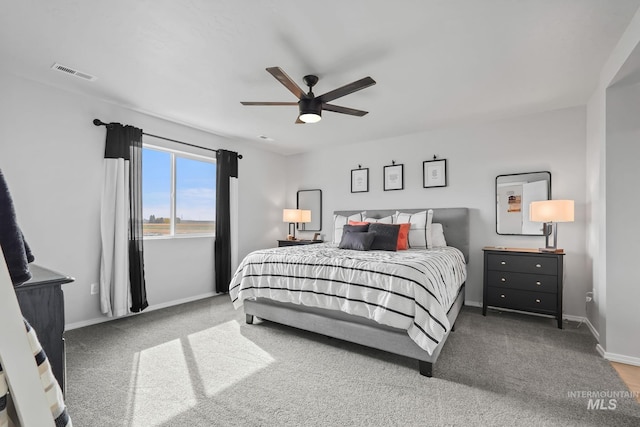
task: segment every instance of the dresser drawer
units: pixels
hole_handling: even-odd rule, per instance
[[[546,313],[546,314],[555,313],[557,308],[557,298],[556,294],[535,292],[502,288],[490,287],[487,289],[488,305],[493,306],[533,312]]]
[[[508,271],[524,273],[544,274],[551,275],[556,275],[558,270],[558,262],[556,257],[534,256],[524,256],[508,254],[487,254],[487,266],[488,270]]]
[[[491,270],[487,272],[488,280],[487,286],[500,287],[538,292],[553,293],[557,293],[557,276],[540,274],[518,273],[506,271],[495,271]]]

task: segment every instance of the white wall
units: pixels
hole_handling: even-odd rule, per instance
[[[587,267],[591,267],[593,282],[593,302],[587,305],[587,318],[595,329],[600,343],[606,342],[606,227],[599,225],[606,222],[605,163],[604,149],[606,112],[605,107],[605,93],[603,89],[591,98],[587,108],[587,170],[586,183],[587,187],[586,200],[586,235]]]
[[[636,97],[637,89],[632,89],[624,80],[632,80],[640,71],[640,12],[638,10],[602,69],[597,87],[587,105],[587,198],[588,202],[587,243],[589,262],[592,266],[594,299],[593,306],[588,312],[588,317],[599,335],[600,351],[610,360],[640,365],[640,345],[638,341],[638,288],[637,274],[634,261],[624,267],[619,264],[629,254],[637,258],[637,252],[631,244],[638,231],[637,220],[626,218],[619,212],[622,196],[614,186],[621,185],[623,190],[628,190],[629,180],[637,179],[637,151],[634,147],[625,145],[637,145],[637,139],[632,140],[636,130],[633,125],[633,115],[637,116],[640,111]],[[628,99],[624,94],[625,90],[633,91]],[[619,87],[608,89],[616,81]],[[625,118],[629,112],[632,118]],[[620,270],[611,271],[613,267]]]
[[[640,157],[640,123],[638,119],[640,100],[640,84],[633,85],[614,85],[607,89],[606,152],[606,163],[607,177],[606,184],[607,206],[606,226],[607,236],[607,272],[606,276],[607,290],[607,352],[623,355],[634,355],[640,358],[640,315],[640,279],[637,274],[637,264],[640,251],[640,223],[637,218],[640,207],[640,201],[637,196],[637,184],[640,180],[640,169],[637,164]],[[629,333],[633,333],[636,339],[630,339]]]
[[[99,237],[99,218],[105,127],[94,127],[91,120],[115,121],[141,127],[147,132],[213,148],[225,148],[240,152],[244,157],[239,164],[239,257],[257,248],[273,246],[276,239],[282,236],[281,210],[284,204],[285,157],[250,147],[245,144],[128,110],[114,105],[22,79],[8,74],[0,73],[0,166],[7,179],[16,207],[19,222],[39,264],[75,277],[76,282],[64,286],[66,322],[75,326],[101,320],[98,295],[90,295],[90,284],[98,281],[100,248]],[[148,299],[151,306],[163,306],[213,293],[213,238],[191,238],[186,239],[145,241],[146,252],[145,257]]]
[[[298,189],[319,188],[323,190],[323,235],[329,240],[333,210],[437,207],[469,207],[471,211],[471,248],[467,294],[467,303],[478,304],[482,303],[482,274],[483,258],[482,247],[493,245],[536,248],[544,245],[544,238],[535,236],[501,236],[496,234],[495,217],[495,179],[496,175],[549,170],[552,176],[552,194],[554,198],[576,200],[576,222],[559,225],[559,245],[566,250],[565,269],[564,310],[567,315],[585,316],[585,294],[591,287],[590,272],[586,270],[585,239],[585,108],[577,107],[490,123],[455,127],[399,137],[327,149],[289,157],[287,163],[288,170],[287,205],[294,206]],[[422,162],[433,158],[434,154],[447,160],[448,187],[422,189]],[[383,192],[382,166],[391,164],[392,160],[405,165],[405,190]],[[350,194],[350,170],[359,166],[370,168],[370,192]]]

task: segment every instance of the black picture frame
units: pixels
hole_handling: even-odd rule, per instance
[[[358,169],[351,169],[351,193],[369,192],[369,168],[360,168]]]
[[[404,164],[391,164],[383,167],[383,185],[384,191],[404,190]]]
[[[435,160],[423,161],[423,188],[447,187],[447,163],[446,159],[439,159]]]

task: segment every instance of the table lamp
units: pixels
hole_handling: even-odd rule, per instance
[[[548,252],[562,252],[562,249],[557,249],[557,224],[553,223],[564,222],[574,222],[574,200],[546,200],[531,202],[530,207],[530,221],[535,222],[543,222],[543,233],[545,236],[545,248],[540,248],[541,251]]]
[[[293,209],[283,209],[283,222],[289,223],[289,235],[287,236],[287,240],[296,240],[295,235],[295,223],[307,223],[311,222],[311,210]],[[293,232],[291,231],[293,227]]]

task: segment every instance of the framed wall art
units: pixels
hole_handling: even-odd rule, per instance
[[[439,187],[443,187],[447,186],[446,163],[446,159],[441,159],[437,160],[423,161],[423,187],[426,188]]]
[[[359,167],[360,168],[351,170],[351,193],[368,192],[369,190],[369,168],[363,168]]]
[[[403,164],[396,165],[394,160],[391,165],[384,166],[384,191],[397,190],[402,190],[404,187],[404,181]]]

